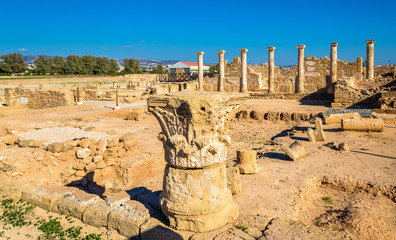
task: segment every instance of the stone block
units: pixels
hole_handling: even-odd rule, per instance
[[[349,113],[342,113],[332,114],[324,116],[324,122],[326,125],[331,124],[340,124],[342,119],[348,119],[355,118],[360,119],[361,117],[359,113],[357,112],[351,112]]]
[[[84,148],[79,150],[76,152],[76,157],[80,159],[83,159],[89,157],[91,154],[91,150],[88,148]]]
[[[108,228],[111,230],[113,229],[118,231],[122,235],[129,237],[138,237],[139,235],[140,226],[147,221],[150,217],[149,210],[146,206],[139,202],[134,200],[130,200],[123,203],[109,214]]]
[[[106,203],[111,206],[115,207],[121,205],[121,204],[127,202],[125,201],[131,200],[130,196],[126,191],[122,191],[117,193],[116,193],[106,199]]]
[[[100,201],[101,199],[96,195],[87,193],[81,190],[78,190],[70,194],[68,194],[63,198],[62,198],[53,205],[52,211],[57,213],[68,214],[81,220],[82,219],[82,215],[85,210],[92,205]]]
[[[47,151],[49,151],[55,153],[62,152],[63,148],[63,145],[60,143],[54,142],[56,143],[52,143],[47,146]]]
[[[377,119],[369,118],[367,119],[342,119],[341,122],[341,126],[342,130],[357,131],[364,131],[379,132],[383,132],[384,130],[384,124],[382,119]]]
[[[262,171],[262,167],[258,166],[256,162],[257,154],[258,153],[254,150],[242,151],[238,150],[237,153],[237,166],[239,169],[241,174],[254,174],[259,172]]]
[[[86,224],[88,224],[97,227],[107,227],[108,225],[108,217],[111,211],[111,207],[109,205],[108,206],[104,200],[99,200],[101,201],[96,202],[88,207],[83,213],[82,221]]]
[[[65,196],[65,195],[70,194],[78,190],[77,188],[61,186],[47,186],[43,187],[37,187],[29,188],[24,191],[22,191],[22,198],[28,202],[46,210],[51,210],[56,202]]]
[[[236,194],[240,193],[242,191],[242,187],[241,178],[240,172],[238,167],[230,166],[229,165],[226,169],[227,181],[227,186],[233,195]]]
[[[294,161],[302,158],[306,155],[307,151],[305,147],[300,142],[296,141],[293,143],[288,147],[282,144],[281,147],[282,150]]]

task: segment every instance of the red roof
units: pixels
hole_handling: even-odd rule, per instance
[[[198,67],[198,62],[188,62],[182,61],[180,62],[188,66],[192,67],[193,66]],[[205,66],[207,65],[203,64],[204,67],[207,67]]]

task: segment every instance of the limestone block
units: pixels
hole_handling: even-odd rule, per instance
[[[76,152],[76,157],[80,159],[83,159],[89,157],[91,154],[91,150],[88,148],[84,148],[79,150]]]
[[[227,186],[233,195],[236,194],[240,193],[242,191],[242,187],[241,178],[240,172],[238,167],[228,166],[226,169],[227,182]]]
[[[300,142],[296,141],[293,143],[288,147],[282,144],[281,147],[281,148],[293,161],[300,159],[306,155],[307,151],[305,147]]]
[[[28,147],[33,148],[37,148],[46,149],[46,145],[45,144],[46,140],[36,140],[32,141],[31,143],[29,143]]]
[[[357,112],[353,112],[349,113],[345,113],[333,114],[325,116],[324,117],[324,122],[326,125],[331,124],[340,124],[342,119],[348,119],[355,118],[360,119],[361,117],[359,113]]]
[[[257,154],[256,150],[252,150],[244,151],[238,150],[237,153],[237,166],[239,169],[241,174],[254,174],[259,172],[262,171],[262,167],[258,166],[256,162]]]
[[[117,136],[112,136],[114,137],[110,137],[107,142],[107,148],[111,148],[117,146],[119,142],[119,137]]]
[[[14,145],[15,143],[16,138],[17,140],[17,136],[13,135],[6,135],[4,138],[3,142],[8,145]]]
[[[342,119],[341,124],[341,126],[342,130],[357,131],[364,131],[383,132],[384,130],[384,124],[382,119],[376,119],[371,118],[367,119]]]
[[[254,110],[250,113],[250,117],[255,120],[264,120],[264,118],[265,112],[256,110]]]
[[[100,201],[101,199],[96,195],[87,193],[81,190],[78,190],[74,192],[66,195],[66,196],[55,203],[52,209],[53,212],[59,213],[68,214],[81,220],[82,219],[82,215],[85,210],[92,205]]]
[[[338,149],[338,150],[348,152],[350,151],[348,144],[344,142],[343,142],[339,144]]]
[[[137,112],[132,112],[130,113],[126,116],[126,120],[130,120],[139,121],[143,120],[145,116],[145,113]]]
[[[46,210],[51,210],[56,202],[65,196],[65,195],[70,194],[78,190],[77,188],[61,186],[46,186],[42,187],[37,187],[29,188],[24,191],[22,191],[22,198],[28,202]]]
[[[31,144],[34,140],[22,140],[21,142],[20,140],[19,146],[22,147],[28,147],[30,143]]]
[[[120,205],[121,206],[112,211],[109,215],[108,227],[110,230],[114,229],[118,231],[122,235],[129,237],[135,237],[139,235],[139,229],[142,224],[147,221],[150,216],[148,208],[141,203],[133,200],[130,200]]]
[[[56,143],[52,143],[47,146],[47,151],[52,151],[50,152],[56,153],[61,152],[63,149],[63,145],[60,143],[54,142]]]
[[[100,139],[98,143],[97,148],[98,151],[103,152],[106,150],[107,142],[105,140],[101,139]]]
[[[91,142],[88,138],[84,138],[79,142],[79,146],[81,146],[83,148],[89,148],[89,146]]]
[[[88,224],[97,227],[107,227],[108,225],[108,217],[111,211],[110,205],[109,207],[104,200],[101,200],[88,207],[83,213],[82,221],[86,224]]]
[[[106,203],[111,206],[116,207],[129,200],[131,200],[130,196],[127,192],[123,191],[116,193],[106,199]]]

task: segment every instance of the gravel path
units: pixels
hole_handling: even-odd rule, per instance
[[[56,127],[54,128],[45,128],[38,130],[34,130],[26,132],[20,133],[19,136],[25,139],[30,140],[47,140],[46,144],[57,142],[63,142],[68,140],[84,138],[94,139],[98,140],[102,139],[106,140],[110,137],[108,134],[101,132],[87,132],[78,128],[68,127]]]

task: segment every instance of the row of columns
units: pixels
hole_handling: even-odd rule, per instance
[[[304,84],[305,80],[304,69],[304,53],[305,45],[297,45],[298,53],[298,75],[295,84],[295,93],[304,93]],[[367,40],[366,42],[367,46],[366,79],[370,80],[374,80],[374,40]],[[267,49],[269,54],[268,59],[268,89],[269,93],[274,93],[275,72],[274,55],[275,47],[268,47]],[[331,43],[330,56],[330,79],[331,83],[335,83],[337,80],[337,51],[338,43],[336,42]],[[240,49],[241,55],[241,69],[240,92],[247,92],[247,55],[248,49]],[[225,50],[220,50],[217,52],[219,55],[219,70],[218,91],[223,93],[224,89],[225,62],[224,58]],[[204,52],[200,51],[196,53],[198,56],[198,89],[203,92],[203,56]],[[363,60],[358,58],[358,62]]]

